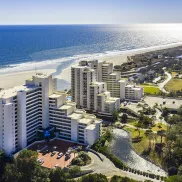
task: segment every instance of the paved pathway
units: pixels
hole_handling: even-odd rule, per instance
[[[164,73],[166,74],[168,78],[163,82],[158,84],[160,90],[165,93],[170,93],[164,89],[164,86],[171,80],[172,76],[170,73],[166,72]]]
[[[90,152],[88,152],[88,153],[92,160],[91,164],[87,165],[89,166],[84,166],[80,168],[83,170],[94,170],[93,174],[94,173],[101,173],[105,175],[109,178],[110,178],[114,175],[124,176],[135,179],[136,180],[141,181],[150,180],[155,181],[159,181],[155,179],[155,180],[144,176],[131,173],[130,172],[121,170],[115,167],[113,163],[107,158],[103,155],[99,153],[100,156],[104,159],[103,162],[94,154]]]
[[[156,107],[156,115],[155,113],[156,118],[155,123],[161,123],[165,125],[170,125],[163,119],[165,118],[160,119],[160,118],[162,114],[162,112],[158,109]]]

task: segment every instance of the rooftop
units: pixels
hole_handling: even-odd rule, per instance
[[[94,72],[96,70],[89,68],[91,67],[85,67],[83,71],[84,72]]]
[[[113,64],[108,62],[103,62],[102,66],[103,64],[103,66],[107,66],[111,64]]]
[[[119,99],[121,98],[111,97],[104,102],[109,103],[114,103]]]
[[[102,123],[102,120],[101,119],[97,119],[96,118],[95,123],[98,124]]]
[[[65,96],[66,98],[66,92],[58,91],[49,96],[51,98],[57,98],[61,96]]]
[[[100,96],[104,96],[110,94],[110,92],[108,91],[104,91],[106,92],[103,92],[97,95]]]
[[[119,82],[121,82],[125,83],[127,81],[124,79],[120,79]]]
[[[0,98],[6,99],[9,98],[16,96],[18,91],[23,91],[27,92],[36,88],[38,87],[34,86],[31,86],[33,87],[23,85],[22,86],[18,86],[5,90],[0,91]]]
[[[83,118],[79,120],[79,123],[84,124],[88,124],[92,122],[93,120],[94,119],[87,118]]]
[[[59,109],[64,110],[66,110],[73,107],[70,105],[64,104],[66,105],[62,105]]]
[[[72,68],[84,68],[88,66],[75,65],[73,65]]]
[[[113,76],[112,75],[116,76],[121,74],[120,73],[120,72],[113,72],[109,75]]]
[[[141,90],[143,88],[139,87],[133,87],[134,90]]]
[[[37,74],[33,76],[35,77],[40,78],[46,78],[50,76],[51,74],[40,73],[35,73]]]
[[[94,130],[95,129],[95,125],[93,124],[90,125],[85,128],[88,130]]]
[[[50,98],[57,98],[61,96],[62,95],[57,94],[53,94],[48,97]]]
[[[92,82],[90,86],[96,86],[105,84],[105,82]]]
[[[75,112],[73,113],[67,117],[71,117],[69,118],[77,120],[83,117],[83,114],[77,113]]]

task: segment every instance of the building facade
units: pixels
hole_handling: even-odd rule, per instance
[[[72,100],[77,103],[78,108],[81,108],[92,111],[97,112],[112,114],[114,110],[119,110],[120,106],[120,99],[116,97],[111,97],[111,93],[107,91],[107,86],[106,82],[103,82],[107,79],[106,75],[111,72],[112,68],[112,65],[104,64],[104,68],[102,65],[102,62],[98,62],[98,60],[94,60],[93,62],[91,61],[81,61],[78,65],[72,66],[71,71],[71,80]],[[104,81],[102,82],[98,80],[102,80]]]
[[[50,109],[49,114],[50,126],[55,127],[57,134],[59,138],[76,142],[83,143],[88,145],[92,145],[96,140],[100,138],[101,132],[101,126],[102,120],[97,119],[95,115],[87,114],[85,110],[76,108],[76,103],[68,101],[66,101],[66,93],[62,92],[57,92],[49,96],[49,103]]]
[[[0,147],[6,154],[10,154],[14,152],[24,148],[29,144],[35,141],[37,136],[37,130],[41,129],[43,130],[48,128],[51,126],[56,128],[59,134],[58,137],[64,139],[72,140],[73,139],[72,135],[70,138],[66,136],[70,136],[79,127],[73,124],[72,123],[72,119],[68,116],[77,111],[75,103],[66,103],[66,94],[56,94],[56,79],[52,79],[52,75],[37,74],[30,79],[26,81],[25,85],[12,88],[10,89],[0,91]],[[84,141],[85,144],[92,144],[85,140]],[[87,125],[94,124],[95,118],[92,122]],[[84,110],[82,118],[86,115]],[[101,134],[95,133],[96,137]],[[78,142],[80,140],[73,140]]]
[[[92,60],[94,61],[81,61],[78,65],[72,66],[71,71],[72,76],[71,79],[72,99],[78,106],[82,108],[99,112],[108,113],[108,107],[111,114],[114,109],[118,111],[119,100],[134,100],[139,101],[143,96],[143,88],[135,85],[129,85],[127,80],[121,80],[121,72],[113,72],[113,63],[108,63],[104,61]],[[100,86],[104,88],[100,90]]]

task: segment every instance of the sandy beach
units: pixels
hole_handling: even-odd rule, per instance
[[[182,45],[182,43],[175,43],[173,44],[166,45],[160,46],[152,47],[137,49],[125,51],[117,52],[110,53],[109,55],[96,56],[88,59],[94,59],[103,60],[108,62],[112,62],[115,65],[120,65],[125,62],[127,61],[127,56],[132,56],[132,55],[144,53],[157,50],[161,50],[169,48],[177,47]],[[33,70],[31,71],[17,72],[5,74],[0,75],[0,88],[4,88],[5,89],[24,84],[26,79],[30,78],[31,76],[35,74],[35,70]],[[61,74],[55,76],[56,78],[64,80],[70,83],[71,81],[71,66],[75,64],[74,62],[73,64],[62,70]],[[56,69],[50,68],[52,69],[47,68],[46,69],[36,70],[36,72],[40,72],[50,74],[56,72]]]
[[[127,61],[127,56],[133,56],[133,55],[145,53],[157,50],[160,50],[182,46],[182,43],[176,43],[167,45],[152,47],[137,49],[132,50],[124,51],[120,53],[113,53],[113,55],[105,56],[93,57],[93,59],[96,59],[113,63],[115,65],[120,65]],[[71,66],[75,64],[72,64],[67,68],[62,71],[62,72],[57,78],[65,80],[68,82],[71,82]]]

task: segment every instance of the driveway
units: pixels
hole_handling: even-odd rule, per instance
[[[91,170],[95,171],[92,173],[101,173],[105,175],[109,178],[110,178],[114,175],[117,175],[125,177],[125,176],[139,181],[143,181],[147,180],[158,181],[158,180],[145,177],[141,175],[137,175],[133,173],[131,173],[127,171],[120,170],[120,169],[115,167],[113,163],[107,158],[103,155],[99,153],[100,156],[104,159],[103,162],[94,154],[90,152],[88,152],[88,153],[92,160],[91,164],[90,164],[87,166],[85,166],[81,167],[81,170]]]

